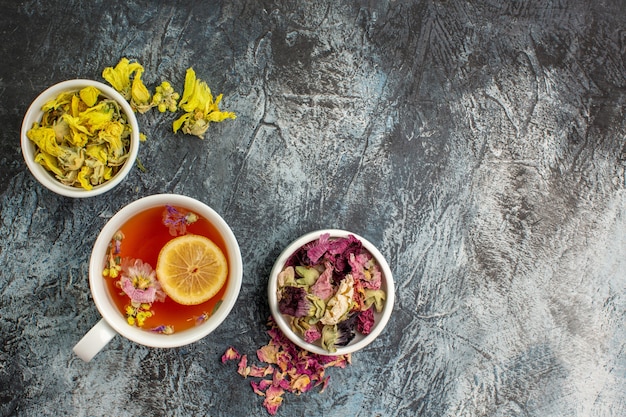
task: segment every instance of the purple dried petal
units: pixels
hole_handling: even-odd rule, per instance
[[[309,301],[306,298],[306,292],[303,288],[291,286],[288,286],[281,289],[281,296],[279,304],[279,309],[282,314],[287,314],[293,316],[295,316],[298,310],[298,307],[302,300]]]
[[[329,240],[330,234],[326,233],[321,235],[316,241],[312,242],[312,246],[309,247],[307,251],[307,255],[309,259],[312,264],[316,264],[329,249],[331,246]]]
[[[333,275],[333,269],[330,263],[326,262],[324,272],[320,275],[315,283],[310,288],[311,293],[316,296],[325,301],[329,299],[334,293],[334,290],[331,284],[331,279]]]
[[[345,320],[337,324],[337,338],[334,345],[341,346],[345,346],[353,340],[355,336],[355,332],[357,315],[352,315]]]
[[[357,331],[365,335],[370,334],[375,322],[373,308],[371,308],[366,310],[362,311],[358,314],[357,325]]]

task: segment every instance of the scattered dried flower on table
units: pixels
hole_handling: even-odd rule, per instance
[[[230,360],[237,360],[241,358],[241,356],[239,352],[233,347],[229,347],[222,356],[221,361],[222,359],[222,363],[225,363]]]
[[[136,72],[132,82],[131,93],[131,107],[140,113],[143,114],[150,110],[153,106],[151,99],[151,95],[147,88],[143,83],[142,76],[145,69],[141,68],[136,71]]]
[[[129,102],[133,110],[143,114],[152,108],[151,94],[142,81],[142,77],[144,70],[143,66],[136,62],[131,62],[126,58],[122,58],[115,67],[108,67],[103,70],[102,77]]]
[[[157,88],[153,96],[143,82],[142,78],[144,71],[144,67],[137,62],[132,62],[124,57],[118,63],[115,67],[106,67],[102,73],[102,77],[117,91],[128,101],[134,111],[143,114],[147,112],[155,106],[161,112],[169,111],[174,113],[177,109],[176,101],[180,98],[179,93],[175,92],[170,83],[164,80]],[[145,134],[140,133],[141,141],[147,140]]]
[[[211,122],[221,122],[227,119],[236,119],[235,113],[218,109],[223,96],[222,93],[214,98],[207,83],[197,78],[193,68],[188,68],[186,72],[184,90],[181,98],[168,81],[164,81],[156,87],[153,96],[142,81],[144,70],[142,65],[136,62],[131,62],[126,58],[122,58],[115,67],[108,67],[103,70],[102,76],[107,81],[128,100],[134,112],[145,113],[155,106],[161,114],[167,111],[175,112],[182,108],[184,114],[174,121],[172,126],[174,133],[179,131],[204,139],[207,130]],[[52,165],[50,170],[55,169]]]
[[[269,329],[267,332],[270,337],[269,343],[257,350],[257,359],[266,365],[261,366],[249,365],[247,355],[242,355],[233,347],[229,347],[221,358],[222,363],[238,360],[237,372],[245,378],[257,378],[250,381],[251,387],[256,394],[264,397],[263,405],[270,415],[275,415],[283,403],[285,392],[299,395],[317,387],[323,392],[329,381],[329,377],[325,375],[325,369],[332,367],[345,368],[351,361],[351,355],[328,356],[313,354],[298,347],[283,335],[271,317],[268,322]]]
[[[178,105],[186,113],[173,122],[173,129],[175,133],[180,130],[184,133],[197,136],[202,139],[204,139],[205,134],[211,122],[220,122],[226,119],[236,119],[235,113],[222,111],[218,108],[223,95],[221,94],[214,99],[210,89],[207,83],[197,78],[194,70],[190,67],[186,73],[184,89],[182,97]]]
[[[102,76],[106,81],[110,83],[112,87],[120,93],[126,100],[130,101],[132,96],[131,91],[131,83],[134,75],[139,69],[144,70],[140,63],[135,62],[131,63],[128,59],[124,57],[118,63],[115,67],[106,67],[103,71]]]
[[[176,112],[178,108],[177,103],[180,97],[179,93],[175,91],[169,82],[163,81],[160,85],[156,87],[156,91],[153,97],[153,105],[156,106],[159,112],[163,113],[167,111],[172,112]]]

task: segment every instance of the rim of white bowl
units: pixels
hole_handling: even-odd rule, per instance
[[[373,244],[363,237],[355,233],[341,229],[321,229],[306,234],[293,241],[284,249],[275,262],[268,281],[268,300],[272,316],[280,329],[287,338],[300,347],[310,352],[321,355],[330,356],[342,355],[355,352],[362,349],[374,341],[386,327],[392,312],[395,299],[395,289],[392,272],[385,258]],[[383,287],[386,293],[386,299],[381,313],[375,313],[376,324],[369,335],[357,335],[354,340],[346,346],[337,346],[336,352],[330,352],[318,345],[306,342],[292,330],[288,321],[278,308],[277,293],[277,276],[282,270],[289,257],[302,246],[317,239],[327,232],[331,238],[341,238],[351,235],[360,240],[364,248],[369,251],[376,260],[383,274]]]
[[[60,82],[44,90],[30,105],[23,119],[21,130],[21,147],[23,156],[27,166],[38,182],[51,191],[67,197],[82,198],[97,196],[111,190],[123,180],[133,168],[137,156],[139,145],[139,126],[136,116],[127,100],[119,93],[111,87],[98,81],[86,79],[74,79]],[[126,115],[132,130],[128,159],[114,177],[102,184],[94,186],[92,190],[86,190],[62,184],[40,164],[34,161],[35,149],[34,144],[27,138],[27,131],[31,129],[34,122],[40,122],[42,113],[41,107],[47,102],[65,91],[77,91],[89,85],[98,88],[105,96],[118,102]]]
[[[104,320],[120,335],[139,344],[151,347],[162,348],[171,348],[187,345],[208,336],[227,318],[238,298],[243,278],[243,263],[239,245],[234,234],[224,219],[214,210],[202,202],[193,198],[177,194],[155,194],[135,200],[122,208],[106,223],[100,232],[94,244],[89,265],[89,281],[94,303]],[[110,296],[104,280],[101,274],[104,265],[107,247],[113,236],[130,217],[150,208],[167,204],[184,207],[211,221],[223,238],[228,250],[229,271],[228,286],[224,295],[222,304],[205,322],[191,329],[178,332],[168,335],[160,334],[130,326],[114,304]]]

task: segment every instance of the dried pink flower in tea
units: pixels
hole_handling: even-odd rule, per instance
[[[170,205],[166,205],[166,209],[163,214],[163,224],[169,228],[170,235],[174,236],[185,235],[187,226],[197,221],[199,216],[192,212],[181,211]]]

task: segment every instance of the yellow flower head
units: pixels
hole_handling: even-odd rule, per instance
[[[131,63],[127,58],[122,58],[115,67],[107,67],[103,70],[102,77],[108,82],[129,101],[132,97],[131,90],[131,77],[139,70],[143,71],[143,67],[139,63],[135,62]]]
[[[221,93],[215,100],[207,83],[197,78],[193,68],[189,68],[186,73],[185,84],[182,98],[178,104],[180,108],[186,112],[173,123],[173,129],[175,133],[179,130],[187,134],[191,134],[203,139],[206,132],[211,122],[220,122],[226,119],[235,119],[236,115],[232,112],[223,112],[219,110],[219,104],[222,98]]]
[[[147,88],[144,84],[142,80],[143,68],[139,68],[136,72],[132,82],[131,95],[131,106],[140,113],[145,113],[152,107],[151,102],[151,95]]]
[[[42,106],[42,111],[45,113],[51,110],[55,110],[61,107],[68,105],[72,100],[74,96],[74,92],[65,92],[60,94],[55,98],[49,101]]]
[[[108,143],[112,154],[111,156],[117,156],[122,152],[124,148],[124,144],[122,140],[122,135],[124,131],[124,126],[119,122],[115,121],[111,121],[104,126],[98,133],[99,139]]]
[[[169,82],[163,81],[160,85],[156,87],[156,91],[153,97],[153,101],[152,102],[153,106],[156,106],[159,112],[163,113],[167,111],[173,112],[177,112],[177,102],[180,97],[179,93],[175,91]]]
[[[90,157],[104,164],[108,163],[107,162],[108,156],[105,144],[95,144],[87,146],[86,150],[86,154]]]

